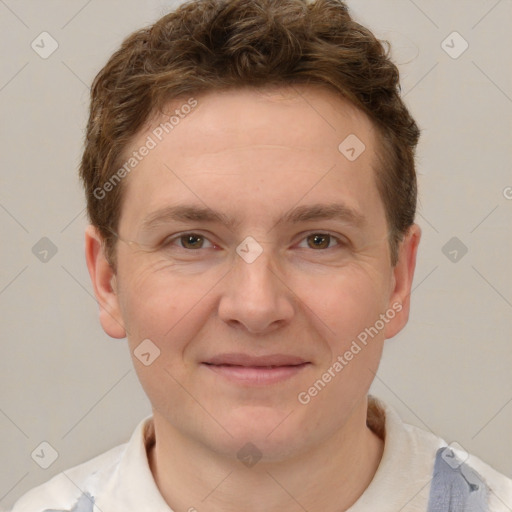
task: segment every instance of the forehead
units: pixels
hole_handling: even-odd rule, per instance
[[[255,206],[276,205],[288,199],[296,202],[308,193],[316,204],[323,197],[328,203],[334,200],[334,187],[345,190],[345,199],[355,207],[360,195],[376,198],[374,174],[376,140],[374,126],[365,114],[326,87],[316,86],[248,88],[213,92],[185,97],[170,102],[165,110],[153,116],[150,122],[127,149],[126,158],[151,139],[155,145],[125,180],[122,218],[134,223],[141,216],[166,206],[174,200],[187,197],[205,205],[214,195],[226,209],[235,192],[246,196],[249,190]]]
[[[295,143],[298,150],[305,145],[309,147],[320,144],[326,149],[328,145],[336,149],[340,138],[353,133],[373,144],[373,124],[366,115],[347,100],[326,86],[316,85],[295,85],[293,86],[267,86],[262,88],[248,87],[208,92],[194,97],[198,105],[180,121],[181,126],[177,126],[167,135],[179,136],[181,131],[180,144],[181,155],[185,156],[197,153],[199,141],[203,150],[211,149],[217,152],[250,143],[291,146]],[[192,95],[174,100],[168,105],[167,111],[154,116],[150,125],[150,129],[165,123],[173,113],[184,108]],[[192,125],[197,136],[205,135],[200,141],[193,137],[186,137],[190,132],[185,125]]]

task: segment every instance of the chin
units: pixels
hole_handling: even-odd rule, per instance
[[[297,418],[293,418],[292,407],[288,411],[262,406],[245,406],[237,408],[228,418],[221,422],[233,437],[223,436],[227,445],[220,449],[224,452],[227,450],[232,457],[233,451],[237,454],[241,449],[243,456],[244,448],[247,444],[254,445],[255,452],[260,451],[266,460],[278,461],[285,458],[300,447],[293,444],[304,444],[304,433],[295,422]],[[211,441],[218,444],[219,439],[217,438]],[[250,452],[251,448],[246,446],[245,450]]]

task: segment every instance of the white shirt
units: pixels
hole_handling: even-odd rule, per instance
[[[477,458],[455,449],[446,448],[437,452],[448,445],[441,438],[416,427],[403,423],[394,410],[370,396],[368,423],[375,432],[385,439],[384,452],[377,471],[369,486],[348,512],[410,512],[467,511],[512,512],[512,480],[499,473]],[[91,460],[61,473],[25,494],[14,506],[11,512],[145,512],[173,512],[160,495],[150,469],[147,456],[147,448],[154,440],[152,417],[148,417],[137,426],[129,442],[114,448]],[[457,495],[457,486],[479,489],[472,494],[473,501]],[[479,508],[478,500],[485,503],[485,508]],[[458,457],[458,462],[452,463],[452,457]],[[446,497],[449,489],[453,496]],[[205,508],[197,505],[198,512]],[[431,497],[432,492],[438,499]]]

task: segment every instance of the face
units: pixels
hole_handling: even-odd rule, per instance
[[[167,133],[157,128],[170,117],[156,118],[129,146],[127,156],[153,139],[156,144],[125,179],[115,276],[104,258],[97,233],[90,227],[87,233],[87,259],[101,308],[102,327],[114,338],[127,335],[136,371],[154,409],[155,426],[177,432],[219,453],[233,454],[249,441],[276,459],[305,451],[326,440],[349,423],[355,411],[365,407],[366,395],[379,363],[384,340],[399,331],[407,321],[408,300],[419,233],[415,226],[401,245],[399,265],[391,267],[385,210],[375,184],[376,134],[368,117],[326,89],[312,86],[292,89],[240,90],[194,96],[198,104]],[[172,103],[172,111],[188,101]]]

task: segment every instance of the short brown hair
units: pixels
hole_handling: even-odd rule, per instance
[[[377,186],[386,210],[392,263],[396,265],[398,244],[414,221],[417,193],[414,155],[420,131],[400,97],[399,72],[388,56],[389,43],[377,39],[370,31],[353,20],[345,3],[338,0],[190,0],[149,26],[130,35],[97,75],[91,89],[91,106],[80,172],[85,188],[89,218],[103,236],[108,257],[115,267],[115,237],[122,204],[122,183],[112,189],[105,201],[95,193],[111,179],[121,162],[123,150],[148,120],[171,100],[184,95],[240,87],[284,86],[298,84],[324,84],[367,114],[377,128],[378,138],[377,157],[378,161]]]

